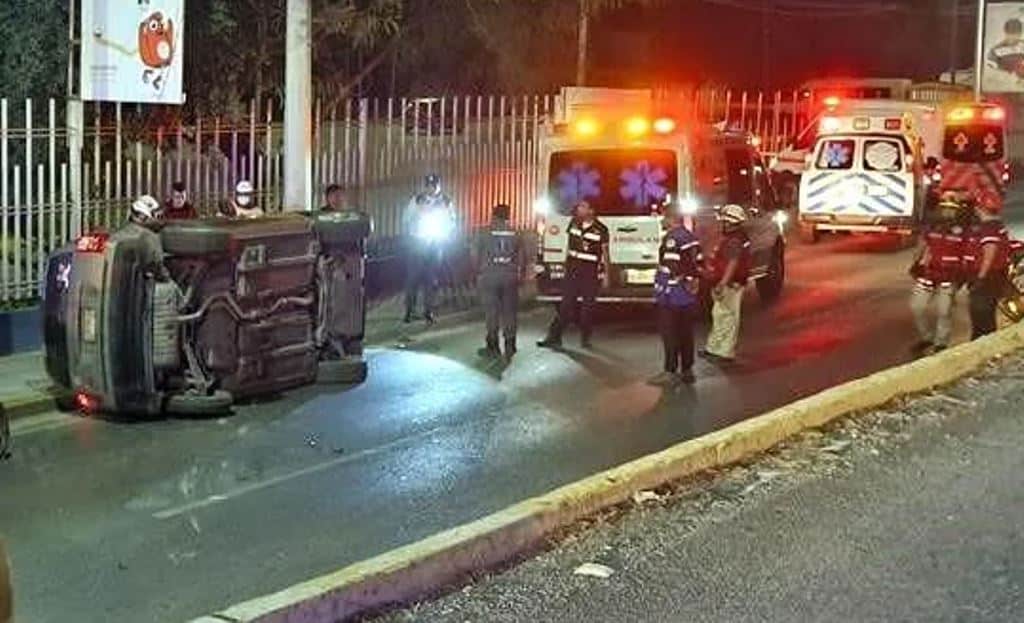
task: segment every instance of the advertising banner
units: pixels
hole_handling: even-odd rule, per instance
[[[183,57],[184,0],[82,0],[81,67],[81,97],[87,101],[102,101],[181,104],[184,100],[182,83]]]
[[[982,91],[988,93],[1017,93],[1024,92],[1024,2],[988,2],[986,10],[984,45],[983,46]]]

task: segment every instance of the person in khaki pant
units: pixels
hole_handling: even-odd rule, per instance
[[[713,255],[712,324],[705,347],[700,354],[707,359],[717,362],[726,363],[734,361],[739,334],[743,292],[749,276],[750,267],[751,243],[743,228],[746,218],[746,212],[742,206],[731,204],[722,208],[719,219],[722,225],[722,237]]]
[[[13,591],[10,576],[10,571],[4,545],[0,540],[0,623],[13,623]]]

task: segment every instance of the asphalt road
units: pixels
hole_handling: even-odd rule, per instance
[[[483,367],[474,355],[481,339],[478,325],[423,335],[409,347],[370,350],[370,381],[349,390],[310,388],[246,407],[229,419],[126,422],[48,414],[15,423],[15,458],[0,466],[0,528],[12,552],[20,619],[41,623],[63,621],[177,621],[272,591],[480,517],[525,498],[907,359],[913,337],[907,304],[909,251],[896,251],[869,238],[846,237],[790,250],[788,285],[781,301],[765,308],[751,289],[745,309],[741,366],[727,372],[699,363],[695,388],[667,395],[643,382],[660,367],[660,350],[649,309],[625,309],[604,319],[592,353],[573,348],[575,335],[569,334],[564,354],[531,347],[549,316],[543,309],[524,318],[520,354],[506,371]],[[962,339],[967,326],[962,311],[956,337]]]
[[[594,523],[585,532],[572,532],[563,544],[516,567],[437,600],[384,616],[391,623],[537,622],[740,623],[824,621],[862,622],[999,623],[1022,620],[1024,599],[1024,494],[1022,490],[1024,423],[1019,405],[1024,398],[1024,358],[1017,356],[982,379],[975,379],[893,409],[852,418],[822,435],[807,434],[778,451],[719,474],[714,480],[684,484],[671,495],[633,505],[626,513]],[[612,574],[604,578],[575,574],[584,563],[604,565]]]

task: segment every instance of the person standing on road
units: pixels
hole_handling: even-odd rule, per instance
[[[1003,201],[1002,197],[994,191],[981,191],[975,204],[978,221],[969,231],[965,261],[969,269],[969,308],[972,327],[972,340],[994,332],[997,328],[996,313],[998,300],[1005,282],[1005,273],[1009,260],[1009,236],[1006,228],[1000,217]]]
[[[952,328],[954,301],[963,280],[963,262],[966,239],[966,233],[963,223],[963,203],[950,193],[944,193],[938,204],[938,220],[926,230],[921,247],[909,271],[915,280],[910,303],[919,339],[912,349],[915,355],[931,354],[948,348]],[[929,306],[934,303],[937,318],[933,324],[928,316]]]
[[[433,312],[434,298],[445,260],[445,254],[456,229],[456,217],[451,199],[441,191],[440,176],[431,173],[424,179],[424,189],[410,200],[404,218],[405,228],[410,240],[409,260],[406,277],[404,322],[408,323],[413,320],[418,296],[422,291],[424,318],[430,324],[434,319]]]
[[[685,227],[683,215],[676,211],[666,213],[667,229],[659,250],[659,264],[655,279],[655,292],[659,328],[664,348],[664,371],[649,380],[649,384],[660,386],[673,386],[680,382],[690,384],[695,381],[692,369],[694,358],[694,325],[696,317],[696,305],[700,282],[700,272],[703,260],[700,244],[693,234]]]
[[[198,214],[193,205],[189,202],[187,188],[184,182],[177,181],[172,184],[171,196],[164,204],[161,216],[162,219],[172,220],[193,219],[198,218]]]
[[[565,277],[562,286],[562,298],[558,311],[549,328],[546,338],[538,342],[540,347],[559,348],[562,344],[563,329],[578,312],[578,323],[581,333],[581,343],[584,348],[590,348],[593,322],[592,316],[601,279],[601,268],[604,267],[604,287],[609,285],[608,262],[609,230],[597,217],[591,205],[585,201],[579,201],[574,208],[574,216],[568,224],[568,248]]]
[[[751,260],[751,242],[743,227],[747,218],[745,209],[741,205],[730,204],[723,207],[719,216],[722,227],[722,236],[713,254],[712,267],[712,324],[705,347],[700,354],[713,361],[728,363],[734,361],[740,331],[742,298],[749,276]]]
[[[479,351],[482,357],[499,358],[503,354],[499,347],[499,328],[504,336],[504,356],[510,360],[518,350],[516,342],[519,281],[523,271],[524,259],[522,238],[511,226],[511,207],[500,203],[493,208],[490,226],[477,240],[473,250],[473,265],[477,268],[479,296],[485,312],[486,326],[485,347]]]

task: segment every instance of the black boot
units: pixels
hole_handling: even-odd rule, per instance
[[[497,338],[488,338],[485,346],[477,351],[479,356],[490,359],[494,358],[498,358],[501,356],[501,352],[499,348]]]
[[[507,359],[511,359],[517,352],[516,339],[513,337],[506,337],[504,341],[504,354]]]

